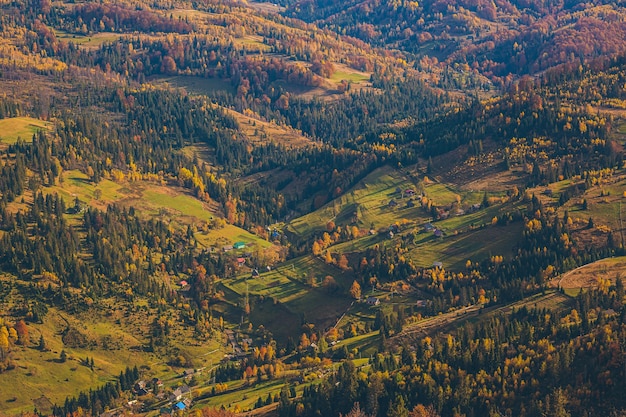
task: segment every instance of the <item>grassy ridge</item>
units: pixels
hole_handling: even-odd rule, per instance
[[[80,320],[52,308],[46,317],[45,324],[32,324],[28,326],[31,342],[26,346],[18,346],[14,356],[15,370],[7,374],[11,379],[11,383],[0,384],[0,402],[5,410],[13,413],[33,409],[33,400],[45,396],[53,403],[62,404],[67,395],[76,395],[87,387],[96,387],[114,379],[130,364],[145,365],[155,361],[154,356],[131,348],[135,346],[141,346],[142,340],[135,336],[130,328],[123,328],[101,317],[97,322],[90,319]],[[110,349],[83,347],[69,347],[62,341],[62,334],[69,327],[79,332],[94,343],[98,343],[104,335],[110,335],[116,345]],[[40,336],[44,337],[48,351],[41,351],[36,348]],[[94,359],[94,369],[81,364],[81,360],[87,357]],[[61,350],[65,350],[68,358],[64,363],[59,360]]]
[[[356,214],[357,226],[364,228],[378,228],[387,226],[405,218],[419,221],[424,218],[423,214],[416,209],[406,209],[406,204],[399,199],[400,195],[395,189],[405,190],[409,188],[416,189],[416,184],[397,170],[385,166],[374,171],[348,192],[322,207],[318,210],[294,220],[288,224],[288,230],[300,237],[306,238],[315,233],[324,231],[327,223],[332,220],[337,224],[352,224],[352,219]],[[394,208],[389,206],[390,200],[397,200],[400,204]]]
[[[57,39],[65,42],[69,42],[86,47],[96,48],[107,42],[113,42],[117,40],[121,37],[120,34],[111,33],[105,32],[88,35],[82,35],[69,33],[58,29],[54,29],[54,32]]]
[[[446,269],[457,270],[463,270],[466,260],[480,261],[492,255],[502,255],[506,256],[512,253],[522,227],[520,222],[506,227],[494,226],[458,235],[448,236],[438,239],[433,237],[429,234],[423,241],[410,251],[410,256],[417,265],[424,267],[430,267],[435,262],[442,262]]]
[[[63,181],[58,185],[44,189],[47,193],[57,193],[64,198],[67,206],[73,205],[76,198],[87,204],[104,210],[110,204],[119,204],[129,207],[134,207],[138,212],[151,217],[159,216],[180,226],[185,226],[189,224],[198,226],[203,223],[207,223],[215,217],[220,217],[218,213],[211,211],[207,205],[189,194],[186,190],[179,187],[161,185],[154,182],[143,181],[118,183],[105,179],[96,184],[89,180],[87,175],[77,170],[63,172]],[[227,224],[222,227],[197,233],[196,238],[201,245],[206,247],[215,246],[219,247],[239,241],[265,249],[272,247],[271,243],[234,225]],[[100,192],[99,200],[95,198],[96,189]]]
[[[14,144],[19,138],[26,142],[32,141],[32,136],[40,130],[49,130],[53,125],[49,122],[29,117],[15,117],[13,118],[0,119],[0,142],[8,144]]]

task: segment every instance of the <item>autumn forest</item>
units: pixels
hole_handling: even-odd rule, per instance
[[[44,417],[195,416],[341,417],[626,416],[626,256],[622,207],[626,200],[626,10],[620,1],[442,0],[283,0],[273,3],[239,0],[0,0],[0,416]]]

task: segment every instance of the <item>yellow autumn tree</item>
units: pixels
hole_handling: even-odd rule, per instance
[[[361,298],[361,287],[359,283],[355,280],[352,284],[349,290],[349,293],[352,298],[357,299],[357,300]]]
[[[316,241],[315,240],[312,246],[312,251],[313,255],[318,256],[321,254],[322,249],[320,244]]]
[[[346,256],[342,254],[339,259],[338,264],[338,266],[341,270],[345,271],[349,269],[350,269],[349,266],[348,260]]]
[[[327,264],[331,264],[334,263],[334,260],[330,251],[326,251],[325,256],[325,261]]]

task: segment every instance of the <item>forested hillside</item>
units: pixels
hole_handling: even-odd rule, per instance
[[[512,75],[533,74],[560,64],[616,54],[622,50],[624,41],[623,6],[610,2],[585,3],[576,1],[560,2],[522,1],[463,1],[459,2],[437,1],[360,1],[342,2],[304,0],[288,5],[287,14],[375,45],[397,48],[417,57],[435,58],[450,64],[458,64],[487,76],[499,83],[510,81]]]
[[[623,274],[626,269],[622,207],[625,198],[626,76],[622,4],[607,2],[355,2],[305,1],[274,3],[207,1],[87,1],[13,0],[0,2],[0,415],[13,416],[244,415],[267,416],[620,416],[626,413],[623,393],[626,376],[626,313]]]

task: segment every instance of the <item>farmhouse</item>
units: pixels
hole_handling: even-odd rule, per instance
[[[226,245],[222,247],[223,252],[228,252],[233,250],[234,246],[232,245]]]
[[[137,395],[138,396],[144,396],[150,393],[151,390],[148,388],[148,384],[145,380],[140,380],[135,383],[133,390]]]
[[[393,208],[391,207],[395,207],[399,204],[394,200],[393,199],[389,201],[388,206],[388,207]]]
[[[434,268],[441,268],[439,269],[443,268],[443,266],[442,262],[434,262],[433,265]]]
[[[372,306],[376,306],[380,304],[380,300],[378,297],[370,296],[369,296],[366,301],[367,304]]]
[[[246,247],[246,243],[245,242],[239,241],[234,243],[233,248],[238,250]]]
[[[88,205],[84,202],[80,201],[77,196],[74,201],[74,205],[65,211],[69,214],[75,214],[84,213],[87,209]]]
[[[190,407],[192,400],[188,398],[177,402],[173,404],[169,407],[162,407],[160,410],[160,416],[169,416],[180,415],[180,413],[184,411]]]
[[[246,261],[244,257],[238,257],[237,260],[238,266],[240,267],[244,265],[245,265],[245,261]]]
[[[140,380],[136,382],[133,388],[135,392],[136,392],[142,389],[145,389],[147,385],[146,381],[142,380]]]
[[[180,401],[183,397],[188,395],[190,393],[190,389],[187,385],[183,385],[177,388],[170,394],[169,399],[171,402]]]

